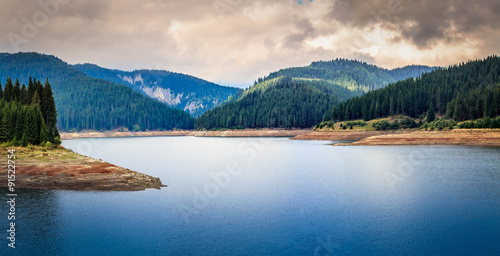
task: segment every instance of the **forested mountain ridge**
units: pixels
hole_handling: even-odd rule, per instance
[[[315,62],[306,67],[297,67],[284,69],[272,73],[268,76],[257,80],[254,85],[242,92],[236,100],[207,112],[199,117],[195,124],[197,129],[257,128],[300,128],[313,127],[317,120],[328,120],[331,116],[329,108],[325,108],[325,104],[332,107],[341,102],[357,96],[361,96],[370,91],[387,85],[396,81],[394,77],[419,77],[421,73],[430,71],[435,68],[423,66],[410,66],[393,70],[388,70],[362,62],[340,59]]]
[[[212,109],[232,96],[236,95],[241,90],[233,87],[221,86],[192,76],[161,70],[137,70],[129,72],[118,70],[106,69],[93,64],[78,64],[73,66],[77,69],[92,77],[103,79],[118,84],[123,84],[128,86],[134,90],[168,105],[185,111],[196,117],[208,110]]]
[[[329,110],[338,103],[336,98],[305,82],[301,81],[297,81],[289,77],[280,77],[263,82],[250,90],[245,91],[244,95],[235,101],[231,102],[207,112],[200,116],[196,122],[196,128],[201,129],[270,128],[305,128],[314,126],[316,123],[329,118]]]
[[[409,79],[395,83],[381,89],[372,91],[363,96],[354,98],[342,103],[333,109],[332,113],[333,119],[340,121],[360,119],[368,120],[395,115],[404,115],[412,117],[418,117],[425,114],[431,109],[439,114],[457,121],[472,120],[482,118],[492,118],[500,115],[500,59],[497,55],[480,60],[471,61],[432,71],[416,79]]]
[[[191,129],[195,120],[183,111],[171,108],[157,101],[136,92],[124,85],[118,85],[108,81],[90,77],[54,56],[46,55],[32,52],[11,54],[5,53],[0,54],[0,81],[4,81],[9,77],[17,77],[22,84],[28,84],[30,77],[36,77],[44,80],[48,78],[51,83],[58,115],[58,128],[63,131],[78,130],[109,130],[126,127],[131,130]]]
[[[316,79],[328,81],[332,86],[336,85],[340,87],[346,88],[352,91],[358,91],[355,96],[359,96],[369,91],[387,86],[388,84],[409,78],[415,78],[426,72],[436,69],[436,67],[420,66],[413,65],[391,70],[386,69],[360,61],[355,60],[335,59],[336,60],[312,62],[309,66],[288,68],[277,71],[264,78],[260,78],[256,83],[282,76],[288,76],[296,79],[300,78],[305,79]]]

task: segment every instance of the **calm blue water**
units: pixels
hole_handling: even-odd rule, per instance
[[[21,191],[18,198],[17,213],[18,217],[17,248],[13,250],[7,247],[7,239],[3,240],[0,255],[500,255],[500,148],[404,146],[392,147],[332,147],[327,142],[293,141],[282,138],[219,138],[160,137],[156,138],[117,138],[64,141],[63,145],[80,153],[161,178],[168,188],[138,192],[113,192]],[[1,229],[7,228],[6,217],[0,217]],[[1,203],[0,214],[7,214],[6,203]]]

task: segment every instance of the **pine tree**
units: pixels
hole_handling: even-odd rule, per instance
[[[0,83],[0,100],[3,99],[3,88],[1,82]]]
[[[35,93],[31,101],[31,105],[36,105],[40,106],[41,103],[40,98],[38,92],[39,91],[35,91]]]
[[[27,90],[26,86],[23,84],[20,91],[19,101],[21,104],[25,104],[23,103],[26,102]]]
[[[11,140],[12,139],[11,132],[13,131],[12,126],[10,115],[10,110],[8,106],[5,106],[3,110],[2,119],[0,123],[0,142],[7,142]]]
[[[20,111],[18,111],[15,130],[15,137],[17,140],[21,140],[25,130],[25,116],[26,108],[27,107],[23,106]]]
[[[435,110],[433,105],[431,102],[431,105],[428,111],[427,116],[427,122],[430,123],[434,121],[436,117],[435,114]]]
[[[52,90],[49,82],[47,78],[45,85],[43,89],[42,100],[42,104],[41,108],[42,112],[49,134],[52,134],[55,129],[56,129],[57,119],[57,110],[56,108]]]
[[[36,90],[31,77],[30,76],[29,80],[25,102],[22,103],[26,105],[32,104],[31,103],[31,101],[34,95],[35,91]]]
[[[43,92],[43,86],[40,80],[34,80],[37,82],[34,82],[35,86],[35,94],[37,91],[38,95],[39,99],[40,99],[40,103],[39,105],[41,106],[43,102],[42,97],[41,99]]]
[[[26,142],[29,144],[35,145],[39,143],[37,143],[39,134],[38,129],[38,125],[36,122],[36,114],[33,108],[32,107],[28,107],[26,112],[25,123],[26,130],[25,131]]]
[[[41,122],[40,126],[41,126],[39,138],[41,144],[42,142],[42,145],[49,141],[50,141],[50,139],[45,122]]]
[[[13,100],[15,101],[19,101],[21,96],[21,87],[20,83],[18,79],[16,79],[16,80],[13,92],[14,96],[13,94]]]
[[[9,77],[8,76],[4,91],[4,100],[8,102],[12,101],[14,96],[14,89],[11,78]]]

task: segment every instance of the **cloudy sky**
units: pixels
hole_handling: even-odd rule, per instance
[[[256,79],[279,69],[292,66],[304,66],[313,61],[340,58],[358,59],[387,68],[391,68],[414,64],[436,65],[443,66],[500,53],[500,0],[374,0],[369,1],[351,0],[185,0],[1,0],[0,8],[0,52],[33,51],[55,55],[71,64],[82,63],[94,63],[104,67],[127,70],[142,69],[162,69],[189,74],[222,84],[238,86],[248,86]]]

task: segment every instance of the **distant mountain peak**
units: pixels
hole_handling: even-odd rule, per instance
[[[142,94],[159,101],[169,106],[184,110],[194,116],[198,116],[204,112],[213,108],[225,101],[230,97],[235,96],[241,89],[218,85],[193,76],[162,70],[149,70],[145,69],[130,71],[113,70],[104,68],[91,64],[79,64],[73,66],[77,69],[90,76],[125,85]]]

